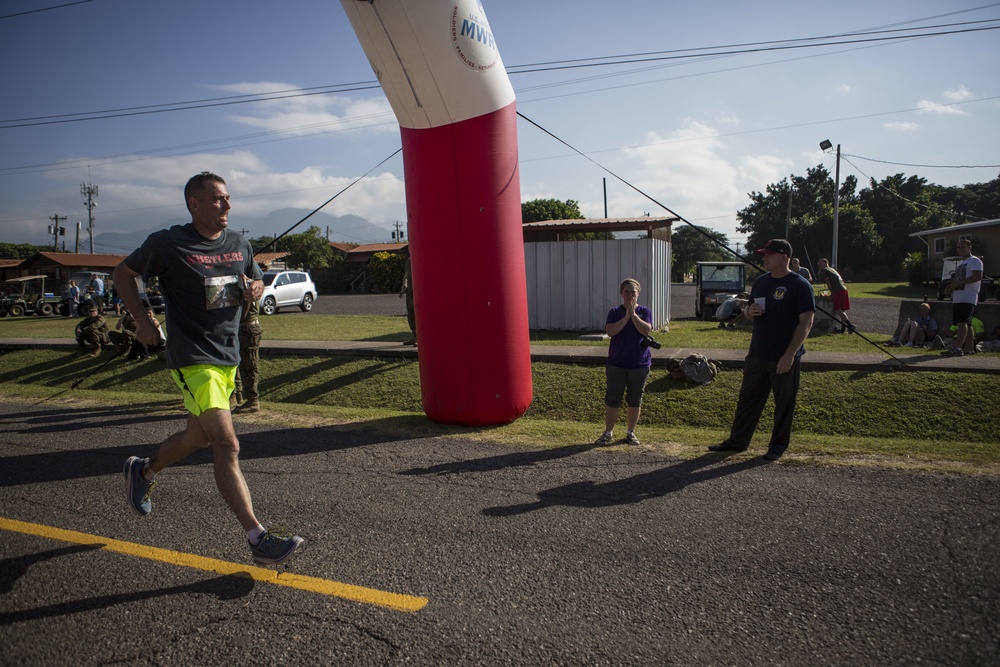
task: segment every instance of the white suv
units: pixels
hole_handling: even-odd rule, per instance
[[[304,312],[311,311],[313,304],[318,294],[314,283],[308,273],[301,271],[268,271],[263,274],[264,290],[259,303],[260,313],[267,315],[271,315],[277,312],[280,307],[297,305]]]

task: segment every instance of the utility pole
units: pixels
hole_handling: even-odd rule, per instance
[[[97,203],[93,200],[98,196],[98,186],[81,183],[81,194],[88,199],[84,205],[88,210],[89,225],[90,245],[90,254],[94,254],[94,222],[93,209],[97,207]]]
[[[792,182],[791,177],[789,181],[788,204],[786,218],[786,225],[785,234],[784,238],[790,242],[790,224],[792,208],[792,201],[793,195]]]
[[[54,223],[48,227],[49,233],[53,235],[53,250],[58,252],[58,238],[60,235],[65,236],[65,227],[61,227],[60,223],[65,221],[68,217],[64,216],[60,216],[56,213],[48,218]]]
[[[79,254],[80,242],[80,235],[82,224],[81,220],[76,223],[76,234],[75,253]]]
[[[404,237],[404,233],[401,229],[402,225],[398,220],[394,224],[396,231],[392,231],[392,236],[393,240],[401,243]]]

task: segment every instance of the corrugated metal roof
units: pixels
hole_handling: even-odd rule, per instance
[[[372,244],[360,245],[348,251],[350,253],[364,253],[387,252],[396,252],[406,247],[408,243],[384,243],[380,244]]]
[[[577,231],[636,231],[669,227],[674,222],[680,219],[676,217],[659,217],[644,216],[633,218],[605,218],[599,219],[591,218],[585,219],[553,220],[524,223],[521,225],[525,231],[556,231],[570,229]]]
[[[25,262],[24,268],[51,266],[78,267],[84,266],[93,267],[114,268],[128,256],[123,254],[96,254],[49,252],[40,252]]]

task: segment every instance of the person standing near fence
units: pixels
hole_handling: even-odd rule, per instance
[[[611,338],[606,366],[605,431],[594,443],[598,445],[609,445],[614,441],[613,430],[618,420],[624,393],[626,405],[626,444],[639,445],[639,441],[634,432],[640,417],[642,400],[652,361],[650,346],[642,344],[652,330],[652,310],[637,303],[641,285],[634,279],[628,278],[621,283],[619,291],[623,304],[610,310],[606,319],[606,332]]]

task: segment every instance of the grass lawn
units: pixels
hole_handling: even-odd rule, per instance
[[[263,318],[264,340],[382,341],[401,343],[411,336],[404,316],[339,316],[310,314],[306,316],[284,317],[280,315]],[[673,348],[720,349],[745,349],[749,346],[750,332],[740,330],[732,331],[719,329],[716,323],[696,320],[679,320],[671,323],[669,332],[659,332],[654,335],[664,346]],[[14,318],[0,318],[0,338],[53,338],[72,339],[78,319],[28,317]],[[827,335],[810,338],[806,344],[807,350],[816,351],[871,353],[879,351],[860,337]],[[534,331],[529,333],[533,345],[607,346],[609,342],[580,340],[580,332]],[[893,348],[893,355],[917,354],[921,351],[910,348]],[[873,334],[867,337],[876,342],[883,343],[889,338],[883,334]],[[108,322],[112,329],[117,321],[113,316]]]
[[[988,397],[1000,396],[1000,376],[921,372],[828,372],[803,374],[792,446],[786,460],[793,463],[812,461],[855,465],[859,464],[1000,474],[1000,409]],[[262,360],[261,389],[265,412],[236,418],[302,426],[365,422],[368,428],[399,428],[401,433],[470,438],[538,447],[590,444],[603,428],[603,367],[533,363],[534,400],[524,417],[507,426],[477,429],[434,424],[422,414],[417,361],[406,359],[265,356]],[[65,401],[148,406],[152,409],[174,411],[179,409],[179,394],[160,360],[132,363],[115,360],[73,389],[69,388],[105,361],[56,350],[22,350],[0,353],[0,397],[56,407]],[[722,372],[712,384],[702,387],[672,380],[663,369],[654,369],[650,377],[638,431],[645,447],[680,457],[701,456],[706,445],[723,440],[731,423],[741,377],[738,371]],[[746,457],[764,451],[769,428],[764,427]],[[768,409],[761,423],[768,425],[772,416]]]

